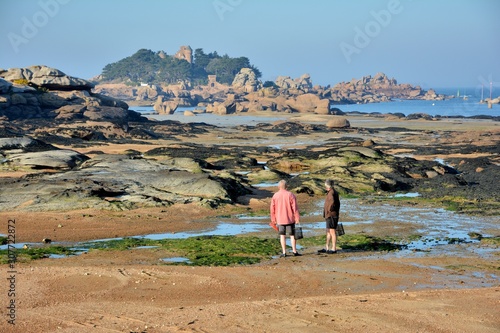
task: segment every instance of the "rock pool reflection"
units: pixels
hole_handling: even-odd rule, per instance
[[[171,263],[183,263],[188,264],[192,262],[187,258],[181,257],[172,257],[168,258],[164,258],[160,260],[166,262]]]

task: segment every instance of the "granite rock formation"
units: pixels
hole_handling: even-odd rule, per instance
[[[335,116],[334,116],[327,122],[326,126],[329,128],[348,128],[350,127],[350,123],[345,117]]]
[[[158,96],[156,103],[154,105],[154,110],[159,114],[173,114],[177,108],[178,107],[178,103],[174,101],[165,99],[164,96]]]
[[[34,152],[18,151],[11,154],[9,150],[0,150],[6,157],[4,162],[12,166],[51,169],[58,172],[42,174],[35,178],[30,177],[21,179],[1,179],[0,194],[1,200],[0,209],[59,210],[70,210],[90,207],[115,210],[130,209],[136,207],[167,206],[177,203],[188,203],[193,202],[209,206],[215,206],[225,203],[231,203],[239,196],[250,192],[241,183],[229,174],[210,170],[211,165],[203,161],[186,158],[174,158],[162,157],[160,162],[152,158],[145,159],[138,155],[97,155],[91,158],[73,151],[52,149],[48,144],[43,151]],[[31,138],[23,138],[19,144],[26,147],[33,146]],[[2,148],[13,144],[0,142]]]
[[[185,60],[192,64],[193,60],[192,49],[190,46],[181,46],[179,50],[174,56],[176,58],[181,60]]]
[[[45,66],[32,66],[27,68],[12,68],[8,70],[0,70],[0,77],[1,77],[8,81],[15,82],[25,81],[34,86],[44,88],[51,90],[89,90],[94,88],[94,84],[86,80],[69,76],[59,70]]]
[[[4,158],[2,163],[6,163],[15,168],[21,168],[26,167],[34,169],[42,169],[69,170],[83,163],[88,157],[75,151],[66,149],[59,149],[51,145],[39,140],[33,139],[29,137],[14,137],[12,138],[0,138],[0,153]]]
[[[253,70],[249,68],[242,68],[230,86],[218,83],[215,75],[209,76],[209,82],[205,85],[199,85],[192,87],[187,83],[152,87],[129,87],[123,84],[102,84],[96,86],[95,91],[101,93],[122,98],[128,101],[137,101],[154,104],[159,97],[163,97],[163,102],[175,102],[180,106],[207,106],[207,112],[216,112],[220,114],[229,114],[241,112],[265,111],[286,112],[311,112],[321,114],[333,114],[332,105],[337,104],[347,104],[387,102],[396,99],[410,99],[441,100],[451,97],[438,94],[432,89],[427,91],[418,86],[413,86],[409,84],[398,84],[394,78],[389,78],[383,73],[339,83],[332,87],[314,86],[308,73],[294,79],[288,76],[279,76],[271,86],[265,86],[257,79]],[[229,111],[219,108],[220,103],[227,105],[228,95],[237,95],[236,106]]]
[[[236,90],[240,90],[244,92],[251,92],[255,91],[259,88],[260,84],[255,73],[252,69],[248,68],[242,68],[238,74],[235,77],[232,83],[232,88]]]
[[[293,79],[288,76],[280,76],[276,79],[275,84],[281,89],[286,90],[299,91],[308,92],[313,87],[310,75],[308,74],[303,74],[300,78]]]
[[[415,99],[438,100],[444,100],[446,96],[436,94],[433,90],[425,91],[420,86],[413,86],[409,84],[398,84],[394,78],[390,79],[383,73],[378,73],[374,76],[366,76],[360,79],[354,79],[349,82],[342,82],[327,90],[323,93],[327,96],[336,104],[344,104],[384,102],[396,99]]]
[[[15,68],[7,70],[0,70],[0,117],[5,116],[8,120],[37,118],[56,119],[61,121],[78,120],[84,121],[89,120],[97,121],[101,120],[117,122],[118,126],[127,126],[127,121],[140,121],[141,117],[138,113],[128,110],[128,105],[123,101],[107,96],[91,92],[94,84],[85,80],[68,76],[59,70],[43,66],[34,66],[26,68]]]

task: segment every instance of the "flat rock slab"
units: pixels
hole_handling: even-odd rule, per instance
[[[83,162],[88,159],[88,157],[75,151],[69,150],[53,150],[49,151],[32,152],[10,155],[9,161],[20,165],[29,166],[36,168],[68,169],[72,169]]]
[[[0,138],[0,152],[4,153],[8,153],[10,151],[14,150],[24,152],[32,152],[41,151],[56,150],[57,148],[53,146],[42,141],[30,138],[30,137],[25,136],[23,137],[18,137]]]
[[[353,151],[363,155],[366,157],[371,158],[377,159],[382,157],[380,152],[378,152],[375,150],[365,147],[345,147],[337,149],[340,151]]]

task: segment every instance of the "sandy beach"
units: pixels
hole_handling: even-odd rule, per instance
[[[15,263],[13,268],[3,264],[4,278],[0,288],[4,316],[0,326],[1,332],[358,332],[500,332],[500,289],[498,244],[484,252],[484,243],[449,244],[450,252],[436,251],[404,254],[339,250],[335,255],[317,254],[318,246],[306,246],[300,249],[304,256],[282,258],[272,257],[255,265],[220,267],[169,265],[160,259],[170,254],[164,249],[98,250],[63,258],[51,258]],[[175,233],[202,230],[212,226],[219,216],[234,216],[242,212],[261,212],[268,209],[271,195],[277,188],[269,187],[240,199],[238,204],[212,209],[194,204],[176,205],[160,208],[143,208],[120,212],[92,209],[65,211],[30,212],[21,210],[0,212],[3,234],[9,220],[16,220],[16,243],[39,242],[45,237],[63,243],[160,233]],[[406,150],[404,142],[425,146],[472,142],[478,146],[499,142],[500,126],[497,122],[467,119],[444,119],[437,121],[405,121],[364,116],[348,116],[352,128],[375,129],[393,127],[405,130],[372,133],[352,130],[348,136],[374,140],[380,149],[389,154],[412,153],[416,159],[448,158],[446,151],[422,154]],[[223,128],[213,132],[169,141],[76,148],[83,155],[97,149],[105,153],[122,153],[130,149],[142,152],[181,140],[192,143],[247,145],[250,138],[235,127]],[[326,133],[312,133],[306,136],[288,137],[269,133],[252,139],[253,145],[275,145],[288,148],[320,145],[329,138]],[[347,232],[380,236],[411,234],[412,230],[402,213],[386,221],[367,226],[362,224],[350,228]],[[320,221],[314,214],[321,199],[299,194],[298,198],[305,226]],[[8,315],[9,271],[15,271],[15,325],[10,324]],[[288,115],[284,119],[303,123],[325,123],[328,116]],[[467,159],[485,156],[498,163],[500,157],[479,151],[454,154],[455,158]],[[270,228],[255,233],[260,237],[278,238]],[[22,177],[24,172],[2,173],[2,177]],[[483,231],[498,236],[498,224]],[[353,219],[350,212],[341,210],[341,220]],[[360,203],[377,210],[377,203]],[[395,142],[402,143],[397,150],[392,146]]]

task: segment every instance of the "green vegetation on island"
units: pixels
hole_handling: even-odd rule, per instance
[[[259,79],[261,72],[251,64],[247,57],[241,57],[233,58],[226,55],[220,56],[217,52],[213,52],[206,54],[200,47],[194,51],[192,62],[175,56],[167,55],[164,51],[154,52],[147,49],[140,49],[133,55],[107,65],[103,69],[102,76],[105,81],[120,81],[135,85],[140,83],[157,84],[174,84],[180,82],[189,82],[195,84],[206,84],[208,75],[217,75],[217,81],[221,83],[231,84],[235,77],[242,68],[251,68]]]

